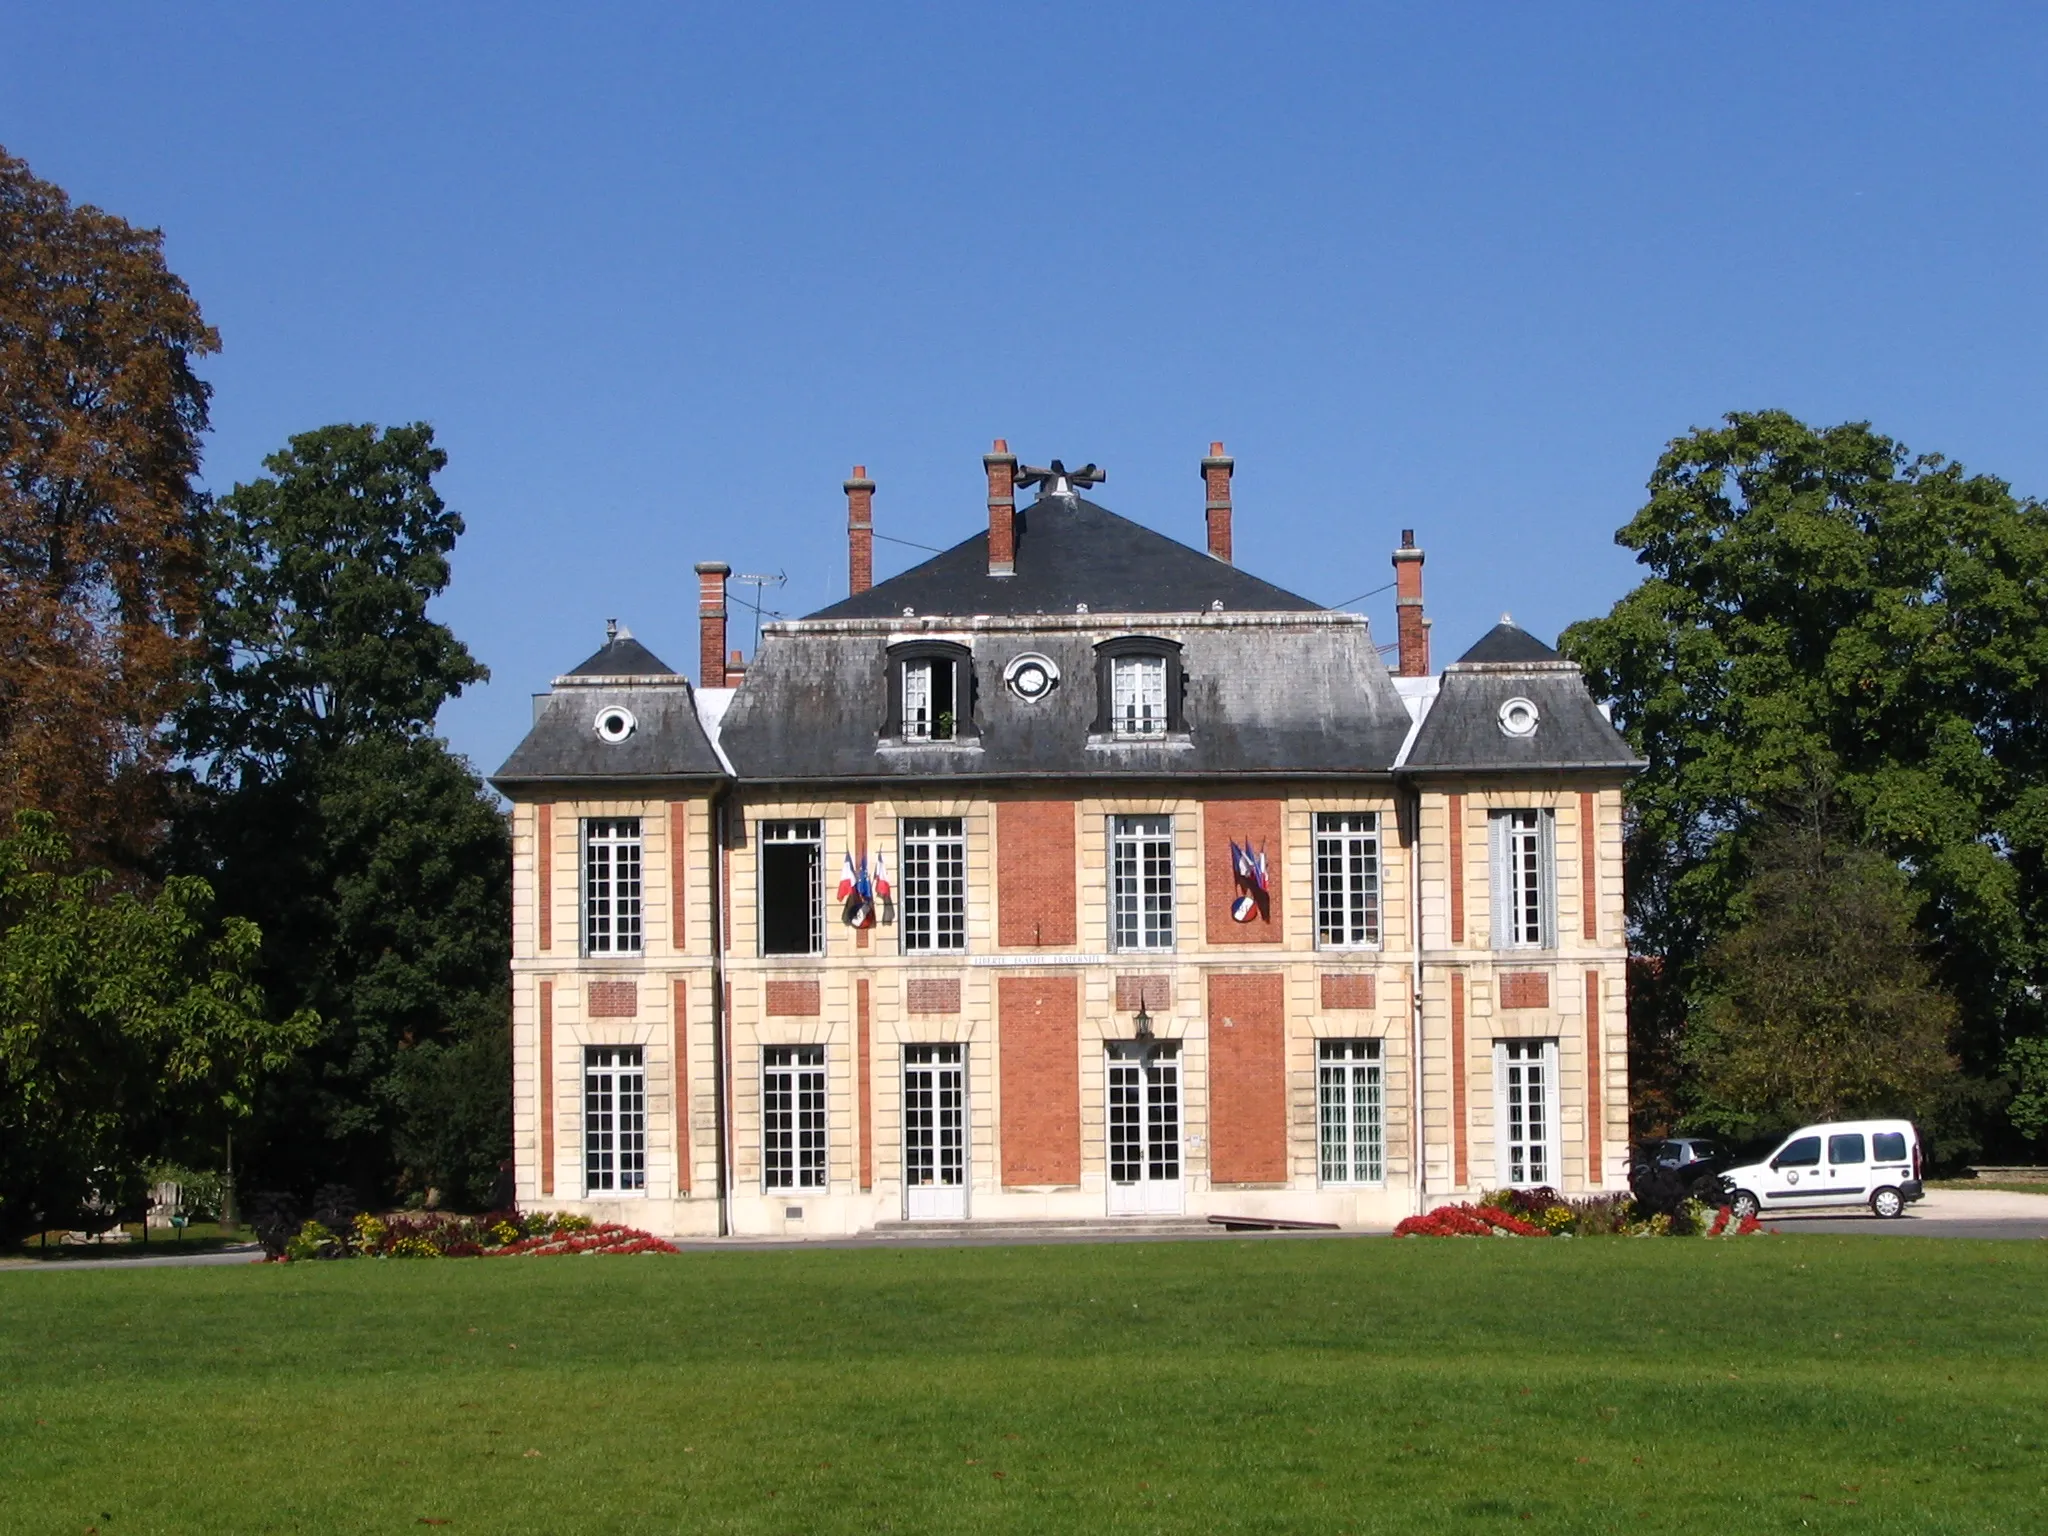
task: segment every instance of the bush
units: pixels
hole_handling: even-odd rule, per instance
[[[249,1203],[250,1227],[270,1259],[284,1258],[289,1241],[299,1232],[303,1220],[297,1199],[287,1192],[268,1191],[252,1194]]]

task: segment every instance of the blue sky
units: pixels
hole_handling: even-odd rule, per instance
[[[1028,460],[1100,461],[1105,505],[1199,545],[1199,457],[1219,437],[1236,457],[1238,563],[1325,603],[1381,587],[1403,526],[1423,543],[1440,662],[1508,611],[1544,638],[1620,597],[1636,570],[1614,543],[1664,442],[1731,409],[1782,406],[1815,421],[1866,419],[1906,442],[2047,493],[2043,191],[2048,12],[2022,6],[798,6],[340,7],[5,6],[0,142],[79,198],[167,231],[169,258],[223,334],[207,476],[225,489],[295,432],[333,421],[431,421],[451,458],[443,493],[469,520],[441,612],[495,675],[443,714],[445,733],[488,772],[525,730],[528,694],[593,650],[614,615],[679,667],[695,658],[694,561],[788,574],[771,605],[801,614],[845,591],[843,478],[857,461],[878,481],[878,532],[943,547],[982,524],[980,455],[999,434]],[[1391,641],[1391,593],[1362,605]],[[882,575],[924,556],[881,543]]]

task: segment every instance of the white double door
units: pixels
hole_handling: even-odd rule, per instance
[[[963,1220],[967,1213],[967,1124],[964,1049],[960,1044],[906,1045],[903,1072],[903,1123],[905,1218],[909,1220]]]
[[[1116,1042],[1107,1044],[1108,1213],[1112,1215],[1178,1215],[1184,1208],[1182,1157],[1182,1101],[1178,1042]]]

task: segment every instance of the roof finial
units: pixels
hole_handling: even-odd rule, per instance
[[[1510,613],[1504,611],[1501,616],[1500,623],[1504,625],[1512,626],[1514,622]]]
[[[1087,489],[1106,480],[1106,473],[1092,463],[1069,472],[1060,459],[1054,458],[1048,467],[1021,466],[1015,483],[1020,488],[1043,486],[1043,495],[1072,496],[1076,487]]]
[[[609,618],[606,622],[606,642],[607,646],[615,643],[618,637],[619,624],[616,618]]]

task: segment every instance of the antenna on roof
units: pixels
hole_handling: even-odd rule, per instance
[[[754,650],[758,652],[761,625],[764,614],[761,598],[763,589],[770,587],[782,587],[786,582],[786,573],[779,571],[773,574],[739,574],[730,579],[740,584],[752,586],[756,592],[751,600],[742,595],[740,601],[752,609],[755,619],[755,631]],[[767,609],[766,616],[779,619],[784,616],[778,612]]]

